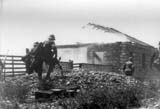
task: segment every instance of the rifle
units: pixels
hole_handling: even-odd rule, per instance
[[[60,59],[55,58],[54,60],[55,64],[57,64],[59,67],[61,71],[61,75],[64,76],[63,71],[63,69],[61,65],[60,64],[61,57],[58,58]]]

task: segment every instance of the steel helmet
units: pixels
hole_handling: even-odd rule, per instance
[[[49,40],[55,40],[55,36],[52,34],[50,35],[49,36]]]
[[[40,43],[38,42],[34,42],[34,46],[38,45]]]

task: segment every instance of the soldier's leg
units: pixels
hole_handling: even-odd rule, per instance
[[[35,72],[39,74],[38,75],[39,80],[42,80],[42,72],[43,70],[42,69],[43,65],[43,61],[41,60],[37,60],[36,64],[34,68]]]
[[[51,64],[50,62],[49,67],[46,77],[46,81],[48,79],[50,79],[50,75],[53,70],[54,66],[52,62]]]
[[[34,69],[29,67],[27,68],[26,69],[26,70],[28,74],[32,74],[34,71]]]
[[[35,68],[35,72],[38,73],[38,79],[41,80],[42,80],[42,66],[39,66]]]

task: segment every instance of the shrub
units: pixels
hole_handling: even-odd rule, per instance
[[[1,86],[1,93],[0,94],[2,95],[0,95],[2,98],[3,99],[9,100],[12,101],[24,102],[27,97],[28,93],[30,90],[29,86],[27,85],[29,84],[18,84],[17,82],[17,84],[13,82],[8,81],[6,82],[2,84],[1,84],[0,88]]]
[[[141,100],[139,96],[137,96],[135,92],[138,89],[134,89],[120,90],[112,89],[107,87],[103,87],[103,88],[92,89],[87,91],[83,93],[81,91],[81,93],[77,95],[76,99],[79,104],[79,105],[83,106],[81,105],[87,105],[91,107],[94,105],[95,106],[99,106],[106,107],[110,109],[112,109],[112,107],[117,107],[119,109],[124,109],[128,106],[130,106],[139,107],[140,105],[140,100]]]

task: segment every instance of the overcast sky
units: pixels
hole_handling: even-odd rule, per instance
[[[31,48],[34,41],[42,41],[46,40],[49,34],[55,34],[56,38],[56,44],[69,44],[77,42],[107,42],[107,37],[110,37],[110,35],[99,31],[96,33],[87,29],[82,29],[82,25],[83,26],[90,22],[98,24],[109,27],[112,27],[122,32],[130,35],[145,42],[157,47],[160,40],[160,2],[157,0],[96,0],[1,0],[0,17],[0,54],[6,54],[8,50],[10,52],[7,54],[20,54],[20,55],[25,53],[25,48]]]

